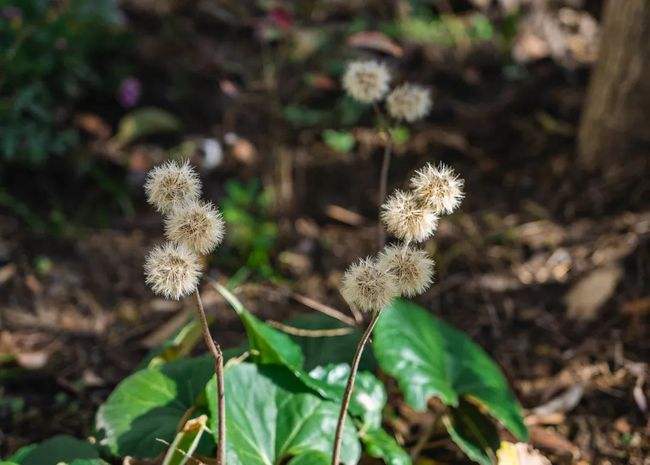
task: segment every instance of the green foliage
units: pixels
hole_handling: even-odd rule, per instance
[[[398,298],[392,305],[385,309],[375,329],[373,347],[378,361],[383,370],[396,378],[407,402],[418,411],[426,409],[428,399],[433,396],[440,398],[443,403],[457,408],[464,397],[478,403],[520,440],[527,440],[527,431],[522,418],[521,409],[498,366],[485,352],[462,333],[434,317],[417,305]]]
[[[483,465],[493,465],[496,461],[496,453],[499,447],[500,443],[498,432],[493,424],[488,417],[481,413],[479,409],[468,401],[461,399],[458,406],[450,409],[450,414],[444,418],[444,424],[451,437],[458,446],[466,453],[469,458]]]
[[[226,196],[220,203],[224,218],[228,225],[227,241],[231,247],[226,252],[225,261],[232,266],[243,261],[245,265],[241,272],[245,275],[251,274],[264,278],[274,277],[275,273],[271,261],[271,254],[276,242],[278,233],[276,224],[270,219],[269,212],[272,202],[272,198],[269,191],[263,190],[258,180],[252,180],[246,184],[230,179],[226,184]]]
[[[343,153],[349,153],[354,147],[356,142],[353,134],[347,131],[338,131],[330,129],[323,131],[322,136],[325,143],[334,150]]]
[[[8,463],[14,463],[18,465],[57,465],[62,462],[66,463],[71,462],[75,465],[100,465],[104,463],[99,458],[99,453],[95,447],[87,442],[69,436],[61,435],[50,438],[42,443],[29,445],[18,450],[13,456],[8,458]]]
[[[281,465],[287,458],[294,457],[289,463],[298,463],[301,456],[318,452],[330,456],[336,421],[339,411],[339,404],[322,398],[309,389],[286,368],[278,365],[265,366],[243,363],[228,367],[225,376],[228,446],[229,463],[236,465]],[[344,432],[342,462],[349,465],[356,464],[360,457],[360,446],[353,426],[348,421]],[[212,428],[216,428],[217,417],[214,380],[208,385],[206,395],[213,421]]]
[[[120,12],[114,0],[89,1],[85,0],[72,0],[60,3],[43,0],[29,0],[16,3],[3,0],[0,4],[4,18],[0,21],[0,124],[0,157],[34,164],[42,162],[51,154],[60,155],[74,147],[79,140],[75,129],[66,128],[75,104],[92,92],[115,88],[117,82],[116,59],[127,40],[122,29]]]
[[[366,452],[372,457],[382,459],[388,465],[411,465],[411,458],[401,446],[399,446],[393,437],[384,430],[380,428],[372,428],[360,431],[360,436]]]
[[[160,366],[139,371],[122,381],[97,412],[96,425],[101,445],[106,447],[110,453],[116,456],[132,455],[141,458],[153,458],[167,448],[158,440],[173,442],[178,424],[189,409],[197,404],[197,399],[203,392],[205,386],[212,375],[214,367],[213,362],[207,355],[196,359],[183,359]]]
[[[150,135],[171,132],[176,132],[180,130],[182,126],[180,120],[172,114],[164,110],[153,107],[145,107],[133,111],[124,116],[120,121],[118,131],[113,140],[119,146],[125,146],[136,140]]]
[[[206,425],[207,417],[204,415],[192,421],[191,427],[184,427],[177,433],[175,438],[169,447],[161,465],[184,465],[188,462],[195,452],[203,435],[208,430]]]

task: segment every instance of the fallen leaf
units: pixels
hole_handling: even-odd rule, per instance
[[[551,462],[537,450],[528,444],[524,443],[512,443],[505,441],[503,441],[497,453],[498,465],[551,465]]]
[[[596,269],[580,280],[569,290],[565,297],[565,302],[567,306],[569,318],[586,321],[594,320],[601,306],[609,300],[624,274],[622,267],[617,264],[613,264],[602,267]]]
[[[396,57],[401,57],[403,54],[403,49],[396,43],[383,33],[376,31],[361,31],[350,36],[347,41],[349,46],[361,48],[366,48],[386,53]]]

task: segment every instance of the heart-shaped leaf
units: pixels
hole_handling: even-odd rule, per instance
[[[469,458],[483,465],[492,465],[496,463],[496,454],[500,444],[498,432],[490,419],[479,411],[479,409],[467,401],[461,399],[458,407],[454,407],[450,408],[450,413],[444,419],[444,424],[451,437],[458,446],[466,453]]]
[[[314,463],[329,463],[322,459],[330,457],[340,405],[321,398],[304,385],[288,368],[276,365],[258,365],[241,363],[228,367],[225,374],[226,415],[228,460],[231,465],[278,465],[292,457],[291,464]],[[360,456],[360,447],[353,424],[349,419],[343,434],[342,462],[349,465],[356,464]],[[217,408],[214,394],[216,382],[212,379],[206,389],[208,402],[213,422],[212,428],[216,428]],[[306,454],[314,462],[307,462]]]
[[[381,428],[374,428],[361,433],[361,438],[366,453],[372,457],[382,459],[388,465],[412,465],[411,456],[396,442],[394,438]]]
[[[321,376],[312,376],[303,367],[304,358],[300,347],[287,335],[267,325],[247,310],[235,295],[223,286],[215,282],[214,287],[228,301],[240,318],[245,328],[248,338],[251,352],[255,353],[255,361],[264,364],[273,364],[282,365],[290,369],[297,378],[324,398],[338,402],[342,399],[346,377],[342,382],[339,376],[335,383],[327,381],[327,375]],[[369,415],[376,415],[369,412],[367,402],[359,402],[362,396],[354,396],[350,405],[350,414],[367,420]],[[361,375],[361,383],[366,383],[370,387],[372,374]]]
[[[484,351],[464,334],[434,317],[417,305],[397,298],[390,306],[384,309],[375,329],[373,346],[377,360],[384,371],[396,378],[407,402],[418,411],[426,409],[428,399],[433,396],[439,397],[445,404],[456,407],[463,396],[471,399],[482,406],[520,440],[526,440],[528,435],[522,417],[520,407],[499,367]]]
[[[140,458],[152,458],[164,451],[167,447],[160,440],[170,442],[174,439],[178,425],[188,409],[195,405],[197,397],[203,394],[206,384],[214,372],[213,361],[208,355],[196,358],[179,360],[155,367],[138,371],[121,382],[97,412],[96,421],[96,428],[101,438],[100,443],[116,456],[128,455]]]
[[[87,442],[69,436],[59,435],[44,441],[38,444],[32,444],[19,449],[12,457],[8,458],[8,463],[15,463],[19,465],[56,465],[63,462],[64,463],[75,462],[85,460],[87,464],[93,464],[92,459],[101,464],[98,451],[94,446]]]

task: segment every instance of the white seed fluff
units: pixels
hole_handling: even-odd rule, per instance
[[[224,236],[225,226],[222,216],[211,202],[205,202],[193,200],[175,206],[165,220],[165,232],[168,239],[173,242],[185,245],[192,250],[203,255],[210,253],[220,244]]]
[[[412,193],[397,190],[389,197],[381,207],[381,212],[380,217],[386,228],[387,232],[400,239],[407,242],[422,242],[428,239],[435,233],[438,223],[438,216],[430,208],[422,205]]]
[[[380,311],[389,304],[393,298],[400,295],[395,282],[395,278],[391,273],[379,268],[374,260],[368,258],[362,259],[350,266],[344,275],[341,287],[341,294],[349,305],[362,311],[367,312]]]
[[[391,77],[386,65],[375,61],[355,61],[348,64],[343,77],[343,87],[350,96],[356,100],[363,103],[372,103],[381,100],[388,91]]]
[[[432,102],[431,97],[430,90],[418,85],[408,83],[397,87],[388,95],[386,102],[388,113],[395,119],[411,122],[424,118],[430,111]]]
[[[425,251],[411,248],[406,246],[387,246],[379,256],[378,263],[379,268],[394,275],[396,279],[396,283],[401,295],[407,297],[411,297],[424,293],[433,281],[434,269],[434,261],[429,257]]]
[[[149,172],[144,186],[148,202],[154,206],[159,212],[166,213],[170,212],[174,206],[190,200],[198,199],[201,189],[201,184],[197,174],[187,161],[180,163],[171,161],[154,168]]]
[[[416,172],[410,182],[413,191],[418,198],[427,205],[431,207],[437,214],[451,213],[459,206],[464,196],[463,190],[464,180],[457,175],[452,168],[441,163],[437,166],[429,164]]]
[[[154,292],[167,298],[177,300],[192,293],[196,289],[201,273],[201,265],[199,257],[186,246],[169,242],[153,248],[146,257],[144,268],[146,280]]]

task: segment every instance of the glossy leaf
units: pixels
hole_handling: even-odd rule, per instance
[[[328,457],[331,452],[335,428],[339,410],[339,404],[321,398],[309,389],[286,367],[275,365],[259,365],[241,363],[227,367],[225,376],[228,460],[230,465],[279,465],[289,458],[294,457],[290,463],[295,464],[309,463],[308,458],[317,464],[324,463],[322,454]],[[356,432],[349,419],[344,431],[342,461],[347,465],[356,464],[360,456],[360,446],[356,437]],[[214,394],[216,385],[213,378],[207,388],[207,397],[212,420],[212,428],[216,429],[217,408]]]
[[[118,457],[128,455],[140,458],[152,458],[164,451],[167,447],[160,440],[172,442],[175,436],[178,425],[188,409],[195,405],[197,397],[203,394],[206,384],[214,372],[213,361],[208,355],[197,358],[180,360],[159,366],[138,371],[121,382],[98,411],[96,418],[96,428],[101,439],[100,444],[107,447],[110,452]]]
[[[451,437],[454,441],[467,455],[471,459],[483,465],[492,465],[496,463],[496,454],[500,444],[498,432],[489,417],[480,412],[478,408],[465,400],[461,400],[458,407],[452,407],[449,414],[444,419],[444,424]]]
[[[408,453],[396,442],[394,438],[381,428],[374,428],[361,433],[361,439],[366,453],[372,457],[382,459],[388,465],[411,465],[412,461]]]
[[[396,378],[407,402],[416,410],[424,410],[430,397],[439,397],[445,404],[456,407],[462,397],[470,398],[481,405],[520,440],[527,440],[527,431],[522,418],[520,407],[500,369],[487,353],[464,334],[431,315],[419,306],[398,298],[393,304],[384,310],[375,330],[373,347],[379,364],[384,371]]]
[[[18,450],[13,456],[8,458],[8,463],[15,463],[19,465],[56,465],[62,462],[66,463],[84,459],[86,463],[91,464],[90,460],[99,460],[99,455],[98,450],[88,442],[80,440],[70,436],[60,435],[51,438],[40,443],[29,445]]]
[[[356,379],[350,406],[350,412],[361,419],[363,424],[360,429],[380,427],[382,418],[382,412],[387,400],[387,395],[383,385],[371,372],[359,372]],[[330,365],[313,369],[309,374],[312,378],[320,381],[333,388],[339,388],[334,391],[337,398],[342,398],[349,375],[351,367],[347,364]]]

